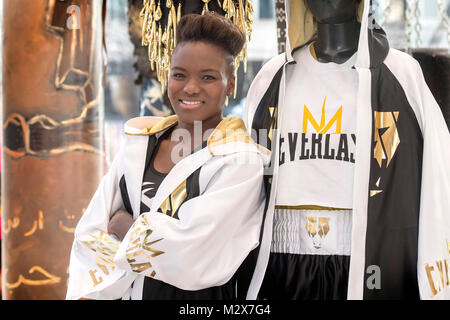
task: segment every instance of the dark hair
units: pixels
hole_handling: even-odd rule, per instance
[[[187,14],[181,18],[177,26],[177,43],[196,41],[203,41],[211,43],[218,46],[235,57],[240,53],[246,41],[244,33],[240,30],[238,26],[233,23],[228,19],[212,12],[208,12],[204,15],[194,14]]]

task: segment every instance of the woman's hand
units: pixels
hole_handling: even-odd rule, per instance
[[[110,220],[108,224],[108,233],[116,235],[120,240],[121,242],[134,222],[133,218],[131,214],[124,210],[117,210],[110,219]]]

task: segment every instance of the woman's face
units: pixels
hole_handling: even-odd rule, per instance
[[[229,54],[219,47],[210,43],[199,41],[182,43],[176,48],[172,56],[171,67],[168,84],[168,95],[173,108],[180,121],[188,124],[192,124],[196,121],[204,121],[211,120],[211,124],[217,122],[214,126],[222,119],[222,110],[226,96],[230,94],[234,87],[234,77],[231,69],[230,62],[232,58]]]

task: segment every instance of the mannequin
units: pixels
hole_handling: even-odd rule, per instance
[[[260,299],[336,300],[345,299],[450,299],[450,286],[439,280],[440,261],[449,257],[450,219],[448,214],[450,186],[449,148],[450,136],[440,109],[426,84],[418,62],[405,53],[390,47],[383,28],[372,28],[375,22],[370,12],[371,0],[289,0],[285,2],[288,15],[286,52],[273,58],[264,65],[255,78],[247,95],[245,117],[247,126],[254,132],[267,134],[273,157],[273,175],[268,179],[269,199],[261,248],[267,258],[260,263],[265,271],[259,293]],[[362,24],[358,39],[358,21]]]
[[[356,5],[359,0],[337,0],[333,1],[321,0],[308,0],[307,3],[310,9],[318,23],[318,27],[317,38],[314,44],[314,48],[318,61],[323,62],[334,62],[340,64],[346,61],[357,51],[360,26],[356,19]]]
[[[259,293],[261,299],[341,300],[346,299],[350,265],[352,218],[352,194],[356,132],[356,100],[358,89],[357,71],[353,68],[358,48],[360,24],[357,20],[358,0],[304,0],[304,3],[295,2],[296,7],[306,10],[293,16],[290,26],[297,29],[304,38],[304,43],[292,42],[292,64],[286,67],[286,87],[281,90],[285,104],[279,108],[276,127],[279,131],[279,157],[274,205],[270,254],[267,270]],[[304,36],[308,30],[313,31],[309,24],[313,18],[315,35]],[[300,17],[309,17],[303,22]],[[267,105],[274,105],[272,100]]]

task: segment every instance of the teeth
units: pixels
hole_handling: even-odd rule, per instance
[[[185,104],[190,105],[199,104],[202,102],[200,101],[188,101],[182,100],[182,103]]]

